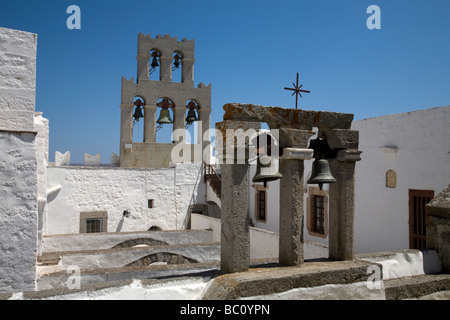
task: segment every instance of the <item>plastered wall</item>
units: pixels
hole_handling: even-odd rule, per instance
[[[10,29],[0,28],[0,177],[0,293],[35,290],[38,217],[37,212],[37,174],[36,147],[35,142],[36,134],[33,130],[35,99],[36,45],[37,38],[35,34]]]
[[[433,190],[435,195],[448,186],[450,179],[450,106],[446,106],[356,121],[352,125],[352,129],[359,130],[360,136],[360,148],[363,152],[361,161],[356,165],[355,186],[355,252],[362,253],[404,249],[409,248],[409,222],[408,189]],[[396,187],[386,187],[386,173],[389,169],[396,172]]]
[[[47,178],[47,186],[49,190],[56,190],[48,199],[45,234],[70,234],[79,232],[80,212],[106,211],[108,217],[107,232],[145,231],[152,227],[156,227],[163,230],[175,230],[186,229],[189,206],[196,203],[206,203],[203,179],[203,170],[201,164],[191,163],[181,163],[172,168],[152,169],[129,169],[105,167],[48,167]],[[129,210],[131,214],[128,218],[123,216],[124,210]],[[153,208],[148,208],[148,200],[153,200]]]

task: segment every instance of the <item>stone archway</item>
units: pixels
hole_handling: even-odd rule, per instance
[[[280,180],[279,211],[280,218],[279,263],[285,266],[295,266],[304,262],[303,241],[303,197],[297,197],[304,194],[304,160],[312,159],[316,150],[306,145],[313,134],[313,127],[318,128],[318,137],[327,141],[328,146],[334,151],[333,157],[326,160],[330,162],[330,170],[338,182],[330,186],[329,251],[329,257],[338,260],[350,260],[354,258],[353,239],[354,207],[354,176],[355,162],[361,160],[358,148],[359,132],[351,129],[353,114],[266,107],[250,104],[226,104],[223,108],[225,112],[222,122],[216,123],[216,128],[222,133],[222,141],[219,142],[218,157],[221,161],[222,181],[221,201],[222,205],[221,220],[221,270],[225,273],[240,272],[248,270],[250,259],[250,253],[248,214],[249,208],[248,163],[251,151],[248,145],[243,144],[241,138],[246,136],[246,131],[259,129],[261,123],[265,123],[278,134],[281,151],[279,171],[282,177]]]
[[[179,264],[194,263],[199,263],[195,260],[178,254],[167,252],[160,252],[158,253],[154,253],[141,258],[126,265],[125,267],[142,266],[148,266],[155,263]]]
[[[138,239],[133,239],[122,242],[112,247],[112,249],[123,248],[130,248],[139,245],[157,246],[164,245],[168,245],[168,243],[162,241],[156,240],[149,238],[136,238]]]

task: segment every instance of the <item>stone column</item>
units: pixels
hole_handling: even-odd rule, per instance
[[[355,162],[361,160],[360,155],[362,151],[356,150],[339,150],[336,159],[329,160],[331,173],[338,182],[330,184],[329,197],[330,195],[329,208],[329,258],[339,260],[350,260],[354,259],[354,188]]]
[[[156,140],[156,113],[157,107],[155,106],[151,106],[147,105],[145,106],[144,107],[144,142],[155,142]]]
[[[221,273],[227,273],[242,272],[248,270],[250,262],[250,248],[249,225],[249,219],[248,215],[249,209],[249,178],[248,173],[250,165],[246,164],[221,164],[221,186],[222,184],[221,195]]]
[[[120,105],[121,111],[121,116],[120,139],[120,166],[125,166],[126,162],[127,164],[126,158],[131,154],[125,150],[125,146],[132,143],[132,127],[133,129],[132,121],[133,105],[123,104]]]
[[[137,60],[137,75],[138,83],[140,79],[147,80],[149,79],[149,66],[150,54],[148,53],[144,53],[142,54],[138,54],[136,58]]]
[[[221,163],[221,272],[226,273],[240,272],[248,270],[250,262],[249,210],[249,166],[248,161],[250,154],[249,147],[245,145],[246,137],[249,139],[260,126],[260,122],[240,121],[230,121],[216,122],[216,150],[219,151],[217,158]]]
[[[279,264],[286,266],[294,266],[299,265],[304,262],[303,235],[303,220],[304,168],[304,160],[313,158],[313,149],[289,148],[284,148],[280,163],[280,172],[283,177],[280,182],[280,215],[279,238]]]
[[[122,148],[124,143],[131,143],[132,141],[132,121],[133,105],[123,104],[121,106],[120,104],[121,112],[121,136],[120,134],[121,148]]]
[[[181,60],[182,66],[182,82],[188,84],[194,85],[194,75],[193,70],[195,59],[190,59],[184,58]]]
[[[175,130],[180,129],[185,130],[185,124],[186,108],[181,106],[174,107],[172,110],[173,110],[173,130]]]
[[[198,141],[196,141],[196,143],[201,144],[202,148],[203,159],[206,155],[208,158],[211,154],[211,147],[210,143],[211,135],[209,134],[205,134],[210,128],[210,116],[211,110],[212,109],[203,107],[197,110],[199,114],[198,115],[201,125],[199,125],[198,129]],[[209,162],[209,157],[208,160]]]
[[[167,57],[161,56],[159,60],[160,62],[160,81],[172,81],[172,68],[171,70],[172,57]]]

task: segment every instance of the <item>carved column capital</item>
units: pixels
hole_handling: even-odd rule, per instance
[[[361,159],[360,154],[361,156],[362,151],[360,150],[349,149],[345,150],[339,150],[337,153],[336,159],[339,161],[343,162],[347,162],[351,161],[355,162],[356,161],[360,161]]]

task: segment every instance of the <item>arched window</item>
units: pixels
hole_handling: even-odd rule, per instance
[[[172,56],[172,81],[175,82],[182,82],[182,63],[183,55],[181,52],[175,51]]]
[[[173,113],[173,109],[175,106],[173,102],[168,98],[162,98],[158,100],[157,106],[159,111],[158,119],[156,120],[157,124],[156,131],[157,131],[156,140],[157,143],[172,143],[173,121],[174,117]]]
[[[144,126],[143,122],[144,114],[144,110],[143,106],[145,105],[145,100],[140,96],[136,96],[133,100],[133,106],[134,104],[133,113],[133,141],[138,142],[142,142],[143,140],[143,134]]]
[[[160,60],[161,54],[157,49],[156,51],[155,49],[150,51],[150,55],[149,72],[149,79],[151,80],[155,80],[159,81],[160,79]]]

